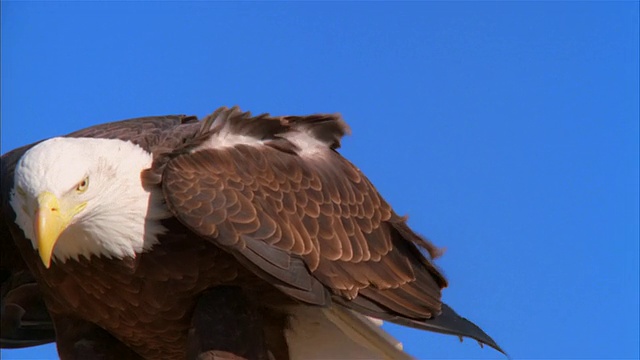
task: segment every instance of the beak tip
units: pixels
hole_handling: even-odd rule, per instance
[[[42,251],[39,255],[42,262],[45,267],[45,268],[49,269],[51,267],[52,257],[51,255],[45,254],[43,254]]]

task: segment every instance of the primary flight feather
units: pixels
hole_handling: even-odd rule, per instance
[[[338,115],[284,116],[252,116],[237,109],[221,108],[202,121],[186,116],[149,117],[100,125],[13,151],[2,157],[2,193],[3,219],[38,285],[55,326],[59,355],[65,359],[80,355],[177,359],[193,355],[213,327],[201,324],[209,304],[217,304],[216,313],[234,321],[232,307],[214,301],[219,289],[236,289],[222,295],[239,301],[255,320],[246,328],[256,327],[264,349],[254,344],[252,349],[221,349],[248,358],[397,358],[404,355],[396,342],[363,315],[422,329],[472,338],[502,351],[488,335],[441,302],[441,291],[448,283],[433,263],[439,249],[413,232],[383,199],[366,177],[336,151],[348,127]],[[206,337],[224,336],[224,328]]]

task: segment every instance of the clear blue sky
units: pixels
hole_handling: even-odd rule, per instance
[[[443,299],[460,313],[478,323],[515,358],[639,358],[639,300],[639,95],[638,2],[442,3],[186,3],[2,2],[2,153],[34,141],[107,121],[139,116],[184,113],[203,116],[222,105],[238,105],[255,113],[294,114],[341,112],[354,131],[344,142],[343,153],[364,171],[400,214],[409,214],[412,227],[448,250],[439,263],[450,281]],[[497,352],[479,348],[475,342],[396,327],[387,328],[418,358],[501,358]],[[53,346],[23,351],[2,351],[2,358],[54,358]]]

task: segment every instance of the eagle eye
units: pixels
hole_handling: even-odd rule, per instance
[[[76,190],[78,193],[82,193],[86,191],[88,187],[89,183],[89,178],[87,175],[82,181],[77,184],[76,189]]]

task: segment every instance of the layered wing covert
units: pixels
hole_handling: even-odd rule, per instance
[[[403,218],[397,216],[362,173],[334,150],[347,129],[341,118],[335,115],[314,115],[307,117],[251,117],[235,108],[216,112],[206,120],[198,143],[190,144],[172,155],[163,172],[163,186],[168,204],[179,219],[197,233],[210,239],[233,253],[260,275],[274,281],[283,291],[300,300],[316,304],[325,304],[326,291],[347,302],[359,298],[359,304],[374,312],[383,311],[414,319],[428,319],[441,311],[440,289],[446,285],[446,281],[430,260],[438,253],[435,247],[411,231]]]

